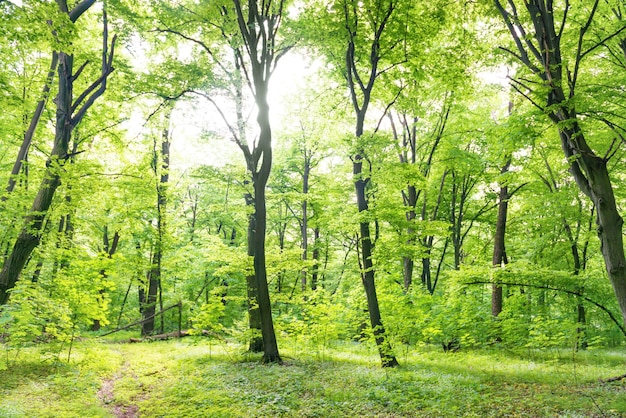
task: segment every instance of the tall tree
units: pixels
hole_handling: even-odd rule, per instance
[[[0,273],[0,304],[5,304],[9,296],[9,290],[13,288],[29,256],[39,243],[45,216],[52,202],[56,190],[60,184],[65,163],[71,156],[69,144],[73,130],[82,120],[88,110],[105,91],[107,79],[114,69],[112,65],[115,41],[115,35],[109,48],[106,9],[103,9],[103,41],[101,71],[99,78],[76,97],[73,90],[75,82],[87,64],[83,65],[74,73],[74,55],[68,51],[58,51],[58,90],[56,98],[56,120],[54,144],[49,158],[46,164],[47,169],[29,213],[24,219],[24,225]],[[84,0],[69,11],[66,0],[56,0],[61,13],[71,18],[75,14],[81,14],[94,4],[96,0]],[[63,40],[62,45],[70,40]]]
[[[619,305],[624,322],[626,322],[626,259],[624,254],[622,230],[623,220],[618,210],[613,187],[607,163],[613,152],[610,146],[604,157],[592,148],[587,139],[589,131],[581,121],[578,108],[583,103],[578,99],[582,92],[580,88],[581,82],[597,73],[582,71],[585,63],[609,38],[591,42],[586,36],[595,21],[600,2],[596,0],[587,4],[565,2],[560,9],[549,0],[528,0],[519,5],[513,0],[508,0],[506,8],[499,0],[495,0],[495,4],[506,25],[515,44],[516,51],[508,50],[537,80],[529,82],[521,77],[511,80],[514,88],[547,115],[557,129],[564,155],[570,163],[570,172],[579,188],[592,202],[596,208],[597,230],[606,269]]]
[[[162,270],[162,264],[166,227],[167,190],[169,179],[170,151],[170,120],[173,109],[171,104],[165,109],[160,148],[158,146],[155,138],[153,152],[153,168],[156,180],[157,203],[156,236],[153,244],[151,264],[148,270],[146,291],[142,293],[146,297],[142,301],[142,335],[151,335],[154,331],[154,326],[157,301],[160,301],[162,310],[161,284]]]
[[[396,9],[396,3],[392,1],[376,1],[367,6],[358,1],[342,0],[340,5],[343,14],[346,33],[345,74],[356,119],[354,132],[357,144],[354,154],[351,158],[353,163],[353,175],[358,209],[360,216],[359,240],[362,266],[361,276],[366,295],[371,326],[373,331],[383,367],[394,367],[398,365],[382,321],[375,283],[375,271],[373,257],[374,240],[370,228],[370,222],[368,218],[369,200],[367,189],[370,179],[371,164],[359,142],[367,139],[364,128],[367,113],[371,102],[374,85],[382,70],[378,67],[381,59],[381,42],[386,28]],[[363,66],[360,60],[364,58],[356,51],[367,44],[370,50],[368,65]],[[366,9],[371,10],[371,15],[367,15]],[[364,17],[365,23],[359,20]]]
[[[281,49],[278,36],[285,6],[283,0],[277,2],[249,0],[246,6],[238,0],[233,0],[238,26],[246,53],[249,72],[245,72],[257,109],[257,122],[259,130],[258,140],[252,150],[244,143],[239,144],[246,158],[248,169],[252,177],[254,193],[254,267],[257,289],[257,300],[261,317],[261,327],[264,347],[263,362],[281,362],[273,323],[267,278],[265,245],[267,216],[265,191],[272,164],[272,133],[268,100],[268,95],[270,78],[279,59],[289,49]],[[243,68],[247,62],[242,55],[237,55]]]

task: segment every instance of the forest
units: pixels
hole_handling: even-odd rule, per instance
[[[0,417],[411,416],[624,416],[626,412],[626,262],[622,213],[626,195],[626,0],[21,0],[0,0],[0,260]]]

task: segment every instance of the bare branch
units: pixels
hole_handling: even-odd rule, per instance
[[[212,49],[207,45],[203,42],[195,38],[186,35],[179,31],[169,28],[162,29],[160,28],[155,29],[157,32],[173,34],[198,45],[210,56],[214,63],[218,65],[223,72],[228,76],[230,76],[230,70],[226,69],[221,60],[216,57]]]
[[[571,78],[571,90],[573,90],[576,84],[581,61],[582,61],[583,56],[595,49],[598,45],[587,51],[583,55],[582,50],[582,46],[585,34],[591,25],[592,21],[598,6],[599,0],[595,0],[594,4],[586,22],[584,26],[580,28],[574,70],[573,76]]]
[[[83,63],[72,77],[72,81],[73,81],[77,80],[82,72],[89,63],[89,61],[85,61],[87,62]]]
[[[102,95],[106,89],[106,81],[109,75],[113,72],[114,68],[109,65],[107,65],[104,71],[100,77],[88,90],[93,90],[97,85],[101,86],[90,95],[86,100],[80,109],[71,119],[73,127],[74,126],[78,125],[84,116],[87,110],[92,106],[96,99]],[[112,41],[108,64],[113,63],[112,60],[114,53],[114,48],[117,37],[115,34]],[[72,111],[80,104],[76,102],[72,107]]]
[[[526,93],[521,90],[517,84],[518,84],[523,87],[529,89],[527,90],[532,91],[525,86],[520,82],[519,81],[512,78],[509,79],[513,82],[510,86],[514,89],[536,107],[543,112],[545,112],[545,108],[544,107],[540,105],[534,100]]]
[[[389,114],[389,117],[391,118],[391,116],[389,113],[389,109],[394,105],[403,90],[402,86],[396,93],[394,97],[387,105],[381,117],[378,122],[374,132],[378,132],[379,129],[382,122],[384,118]],[[395,135],[396,135],[397,138],[397,132]],[[395,131],[395,126],[394,129]]]
[[[83,0],[79,3],[68,13],[71,21],[74,22],[86,11],[95,3],[95,0]],[[65,12],[67,12],[67,5],[65,0],[63,0],[62,3],[65,3]]]
[[[580,58],[581,59],[585,57],[585,56],[593,51],[597,48],[604,45],[610,40],[622,33],[622,32],[626,30],[626,26],[625,26],[621,28],[616,32],[608,36],[601,40],[593,46],[581,53]]]

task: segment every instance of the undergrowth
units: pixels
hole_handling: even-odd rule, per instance
[[[362,343],[339,343],[325,346],[321,351],[301,344],[284,342],[281,347],[285,365],[261,365],[259,355],[244,353],[241,346],[188,338],[184,340],[133,344],[119,342],[87,340],[76,342],[69,362],[46,356],[46,344],[23,349],[8,362],[0,362],[0,417],[264,417],[354,417],[458,417],[555,417],[609,417],[626,415],[626,382],[601,383],[600,379],[625,374],[626,353],[620,351],[598,350],[579,352],[558,349],[509,351],[498,349],[443,353],[434,347],[406,348],[399,356],[401,367],[394,369],[380,369],[375,350]]]

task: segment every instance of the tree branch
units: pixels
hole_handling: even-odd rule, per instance
[[[545,285],[539,285],[524,283],[507,283],[503,282],[498,285],[504,286],[523,287],[527,287],[539,289],[542,289],[560,292],[579,297],[594,305],[606,313],[620,330],[625,337],[626,335],[626,330],[611,311],[607,308],[594,300],[585,296],[580,292],[557,288]],[[491,281],[475,281],[463,283],[466,285],[493,284]]]
[[[95,3],[95,0],[83,0],[79,3],[68,13],[71,21],[74,22]],[[66,1],[64,0],[61,2],[65,3],[66,13],[67,9]]]

